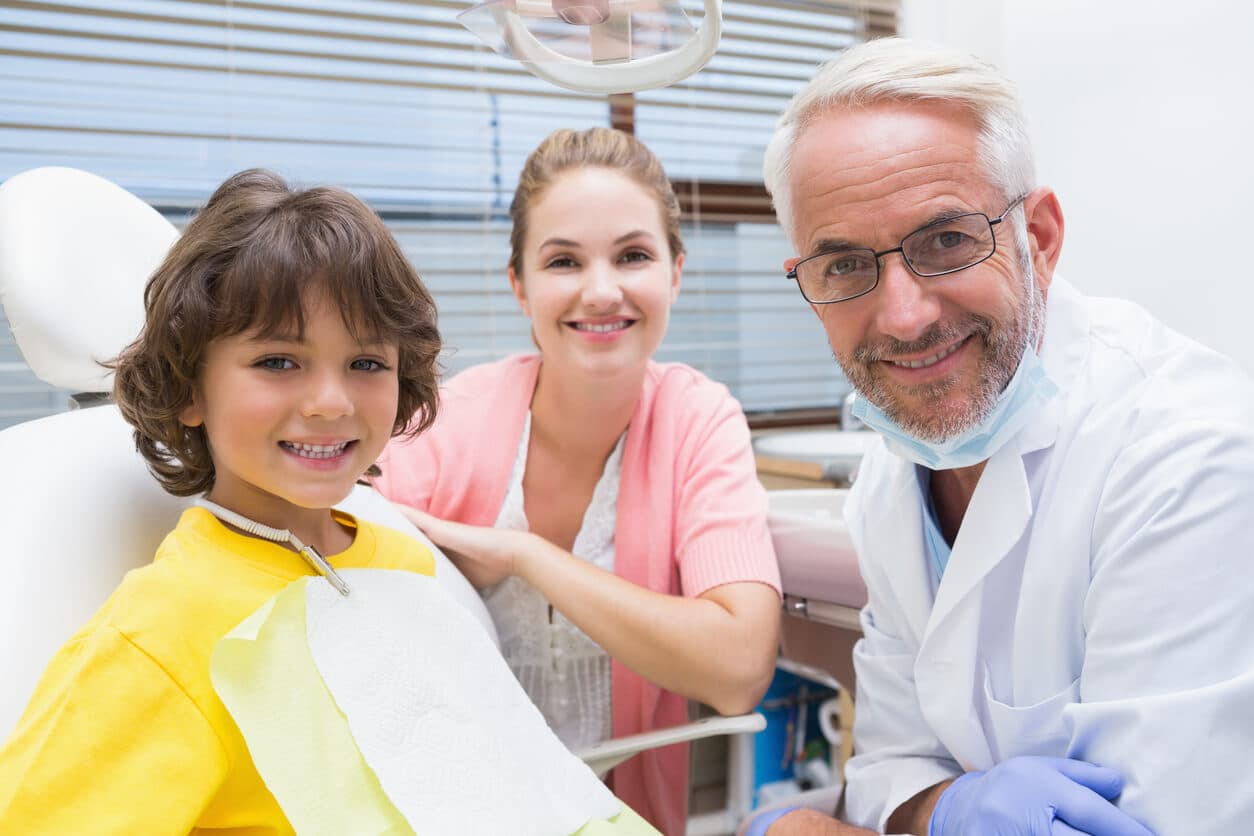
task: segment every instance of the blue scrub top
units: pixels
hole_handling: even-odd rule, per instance
[[[938,524],[936,510],[930,494],[931,470],[918,466],[920,497],[923,509],[923,540],[928,556],[934,587],[938,585],[948,563],[952,550],[942,533]]]

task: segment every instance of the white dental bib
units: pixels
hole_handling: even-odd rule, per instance
[[[353,594],[343,597],[330,585],[308,577],[293,583],[219,642],[212,661],[213,684],[244,735],[257,769],[299,833],[527,834],[557,836],[579,832],[657,833],[622,805],[588,767],[566,749],[546,725],[480,624],[431,577],[397,570],[351,569],[342,572]]]

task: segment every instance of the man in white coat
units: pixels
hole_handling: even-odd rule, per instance
[[[765,176],[781,221],[800,255],[784,264],[824,326],[837,361],[861,396],[860,415],[885,441],[866,455],[846,511],[869,594],[857,649],[856,754],[847,766],[847,825],[809,811],[790,812],[770,824],[769,834],[909,833],[934,836],[1086,833],[1095,836],[1187,836],[1254,832],[1254,500],[1254,388],[1230,361],[1169,330],[1130,302],[1086,297],[1054,272],[1064,234],[1057,195],[1037,183],[1021,107],[1004,77],[973,57],[893,38],[861,45],[821,68],[788,108],[768,151]],[[1144,246],[1158,247],[1188,293],[1191,243],[1171,238],[1170,207],[1154,207]]]

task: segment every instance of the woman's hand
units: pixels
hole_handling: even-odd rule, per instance
[[[408,506],[396,503],[396,507],[443,551],[475,588],[482,588],[493,585],[516,573],[519,558],[530,546],[535,535],[522,531],[467,525],[441,519]]]
[[[717,586],[694,598],[657,592],[641,587],[565,550],[530,532],[474,526],[444,520],[407,506],[396,506],[440,548],[476,588],[491,586],[511,576],[519,577],[616,659],[662,687],[707,704],[725,716],[751,711],[769,685],[778,648],[779,598],[774,587],[746,580]]]

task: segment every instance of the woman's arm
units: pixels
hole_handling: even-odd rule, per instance
[[[659,686],[704,703],[723,714],[741,714],[754,708],[771,681],[778,644],[779,596],[773,588],[758,582],[736,582],[714,587],[695,598],[652,592],[607,572],[537,537],[519,553],[518,575],[538,590],[547,600],[615,658]]]
[[[515,574],[537,589],[549,602],[615,658],[659,686],[704,703],[725,715],[751,711],[765,691],[773,673],[778,640],[779,596],[769,584],[738,581],[717,586],[694,598],[653,592],[609,573],[529,532],[470,526],[442,520],[404,506],[400,509],[447,553],[476,586],[487,586]]]

